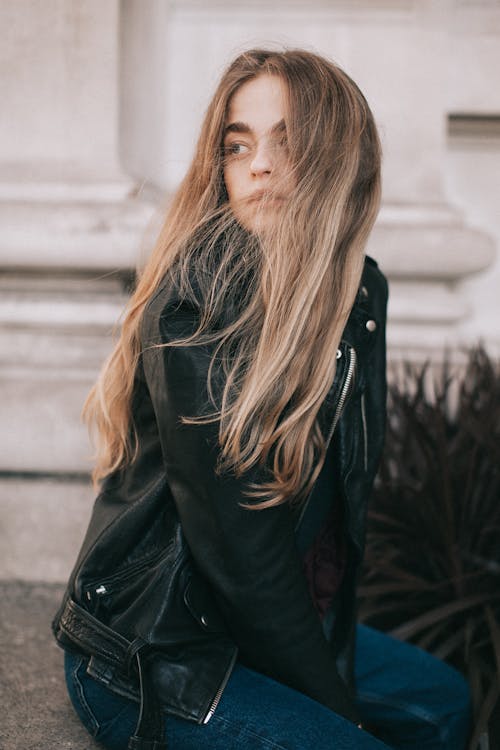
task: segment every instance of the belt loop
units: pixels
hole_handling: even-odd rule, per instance
[[[137,637],[134,641],[130,643],[129,647],[127,649],[125,657],[124,664],[127,674],[130,675],[133,661],[136,660],[137,655],[140,650],[145,648],[147,644],[141,637]]]
[[[130,739],[128,745],[128,750],[167,750],[167,745],[165,737],[165,718],[162,711],[150,677],[150,652],[148,653],[147,644],[142,644],[135,653],[140,681],[140,713],[135,733]]]

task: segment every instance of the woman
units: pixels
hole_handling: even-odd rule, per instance
[[[461,748],[467,731],[468,696],[463,681],[452,670],[419,651],[355,624],[355,583],[362,555],[366,504],[382,447],[385,411],[385,327],[386,283],[375,262],[364,258],[363,249],[377,213],[380,195],[380,146],[372,114],[360,90],[344,72],[323,58],[300,50],[277,52],[254,50],[240,55],[226,70],[205,117],[194,160],[174,200],[156,248],[131,299],[119,341],[86,404],[86,417],[97,430],[99,448],[95,479],[102,484],[87,534],[53,630],[65,650],[69,694],[86,728],[108,748],[193,748],[362,748],[379,750],[388,746],[361,727],[361,722],[397,748]]]

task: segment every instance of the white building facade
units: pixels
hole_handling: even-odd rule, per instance
[[[494,355],[500,353],[500,266],[496,252],[500,236],[500,1],[486,0],[246,0],[0,0],[1,51],[0,86],[3,116],[0,121],[0,381],[3,420],[0,441],[0,516],[4,518],[0,575],[32,577],[31,554],[20,556],[14,538],[22,527],[17,508],[22,501],[33,529],[40,528],[39,545],[31,543],[32,556],[44,560],[40,576],[53,580],[64,578],[81,532],[82,518],[88,513],[91,491],[78,483],[91,467],[89,444],[77,415],[111,343],[111,331],[125,302],[131,273],[152,246],[164,205],[180,181],[191,157],[202,115],[222,70],[235,54],[252,46],[303,47],[331,57],[357,81],[370,103],[380,128],[384,152],[383,205],[368,248],[390,279],[388,343],[390,359],[442,358],[445,351],[483,340]],[[44,553],[49,533],[65,540],[56,556]]]

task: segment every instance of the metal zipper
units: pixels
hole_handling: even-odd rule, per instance
[[[92,593],[93,593],[98,596],[102,596],[108,593],[107,589],[104,585],[100,584],[97,588],[93,588],[92,590],[86,590],[85,594],[88,601],[92,601]]]
[[[217,707],[235,664],[238,652],[236,648],[229,666],[221,683],[210,705],[210,707],[203,721],[203,725],[204,724],[208,723],[212,717]]]
[[[339,399],[334,417],[331,428],[327,437],[325,448],[327,449],[334,432],[336,426],[342,413],[345,402],[349,393],[357,362],[357,356],[354,347],[349,348],[350,357],[348,370]]]
[[[93,595],[101,596],[112,593],[116,584],[134,577],[139,574],[152,565],[156,564],[166,554],[165,549],[161,549],[148,557],[142,558],[121,570],[118,571],[108,578],[104,578],[92,581],[84,586],[85,595],[88,601],[91,601]]]
[[[327,451],[334,432],[343,410],[350,389],[356,366],[357,358],[356,352],[353,347],[349,347],[349,360],[348,369],[337,405],[332,423],[325,442],[325,452]],[[299,518],[295,526],[296,531],[299,527],[312,495],[312,489],[303,505]]]

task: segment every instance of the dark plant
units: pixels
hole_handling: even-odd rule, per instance
[[[498,729],[500,706],[500,364],[490,359],[481,347],[468,352],[467,361],[460,374],[453,375],[449,363],[439,367],[405,365],[403,378],[389,388],[388,423],[386,445],[369,514],[364,573],[359,591],[361,619],[401,639],[410,640],[457,667],[467,676],[472,691],[474,712],[474,729],[468,750],[500,748]]]

